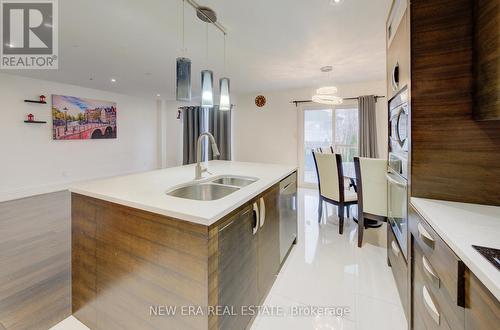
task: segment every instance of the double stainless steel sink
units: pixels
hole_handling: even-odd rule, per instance
[[[239,190],[243,187],[247,186],[257,181],[257,178],[241,176],[227,175],[223,175],[199,182],[191,182],[175,188],[167,192],[167,195],[180,198],[203,201],[211,201],[220,199]]]

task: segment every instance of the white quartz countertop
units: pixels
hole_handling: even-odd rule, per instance
[[[411,197],[411,203],[420,213],[455,253],[475,275],[492,293],[500,302],[500,271],[471,246],[473,245],[483,246],[498,249],[500,249],[500,207],[471,204],[432,200]]]
[[[210,161],[208,164],[209,170],[212,174],[205,174],[205,179],[222,175],[232,175],[253,177],[259,180],[229,195],[215,201],[198,201],[168,196],[166,192],[177,186],[190,182],[194,182],[195,169],[194,165],[182,166],[111,178],[80,183],[70,187],[70,191],[76,193],[131,207],[208,226],[214,223],[257,195],[263,192],[295,171],[297,167],[282,165],[238,162],[228,161]]]

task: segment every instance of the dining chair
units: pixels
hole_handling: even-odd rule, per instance
[[[374,220],[380,222],[387,222],[387,181],[386,177],[387,167],[387,160],[383,159],[379,159],[355,157],[354,162],[357,185],[358,207],[358,247],[362,246],[363,235],[365,227],[365,219]]]
[[[345,190],[342,163],[342,159],[340,154],[324,153],[313,152],[313,156],[318,180],[319,190],[318,222],[321,223],[323,207],[323,201],[337,206],[339,219],[339,233],[343,234],[344,216],[344,208],[357,204],[357,194],[349,190]]]
[[[321,153],[332,154],[334,154],[334,151],[333,146],[329,146],[331,147],[321,148],[316,149]]]

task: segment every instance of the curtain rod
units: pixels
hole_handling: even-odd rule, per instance
[[[313,101],[311,100],[296,100],[289,102],[296,105],[297,108],[298,104],[305,103],[313,103]],[[357,97],[346,97],[341,99],[345,100],[356,100],[359,98]],[[385,98],[385,96],[381,96],[377,95],[375,97],[376,101],[379,98]]]

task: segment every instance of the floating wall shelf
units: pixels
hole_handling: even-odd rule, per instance
[[[24,100],[24,102],[31,103],[43,104],[47,104],[47,102],[45,101],[29,100]]]
[[[33,121],[26,120],[23,122],[28,123],[44,124],[48,122],[45,121],[37,121],[33,120]]]

